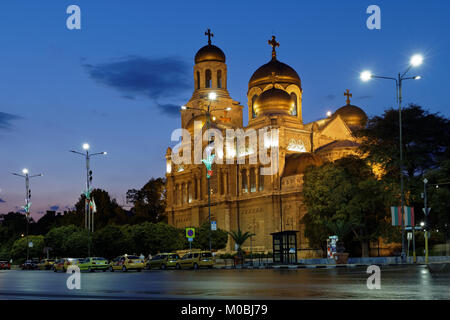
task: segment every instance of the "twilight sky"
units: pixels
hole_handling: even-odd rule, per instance
[[[33,216],[38,219],[47,209],[61,210],[74,205],[84,187],[84,161],[81,156],[69,153],[70,149],[80,150],[83,142],[90,142],[92,152],[108,151],[108,155],[95,157],[92,161],[94,187],[104,188],[122,205],[127,189],[142,187],[149,178],[163,176],[165,167],[164,155],[168,146],[173,146],[169,134],[180,125],[178,106],[185,104],[193,91],[192,65],[195,52],[207,42],[204,31],[210,27],[214,34],[213,43],[226,53],[228,72],[228,89],[231,96],[245,106],[248,81],[255,70],[270,59],[271,50],[266,41],[274,34],[280,43],[278,58],[295,69],[303,80],[303,122],[313,121],[345,104],[344,90],[348,88],[353,94],[352,104],[362,107],[370,117],[395,104],[394,83],[378,79],[364,84],[359,79],[359,72],[368,69],[379,75],[393,76],[406,68],[411,54],[420,53],[425,57],[424,64],[414,71],[423,76],[422,80],[405,82],[404,103],[414,102],[449,118],[448,77],[450,50],[450,2],[441,0],[419,1],[408,0],[388,1],[347,0],[343,1],[178,1],[133,0],[129,1],[49,0],[45,1],[1,1],[0,10],[0,214],[15,210],[24,203],[24,180],[10,174],[28,168],[31,174],[44,173],[43,177],[34,178],[31,183]],[[366,7],[375,3],[381,7],[381,30],[369,30],[366,26]],[[71,3],[81,7],[81,30],[67,30],[66,25],[66,9]]]

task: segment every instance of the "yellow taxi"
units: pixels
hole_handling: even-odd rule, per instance
[[[144,260],[137,256],[133,255],[128,255],[127,254],[117,257],[110,262],[109,269],[112,273],[116,270],[121,270],[125,272],[129,270],[135,270],[139,272],[145,267]]]
[[[181,259],[177,261],[176,265],[176,269],[182,269],[189,268],[198,269],[202,267],[209,268],[213,268],[215,262],[213,257],[211,251],[200,251],[196,252],[189,252],[184,255]]]
[[[146,266],[147,269],[152,269],[156,268],[164,270],[168,268],[175,268],[177,263],[180,258],[178,254],[174,253],[160,253],[155,256],[150,260],[147,261]]]
[[[53,266],[54,262],[55,264],[55,259],[42,259],[37,265],[38,269],[43,270],[51,270]]]
[[[78,258],[62,258],[55,261],[52,267],[53,271],[56,272],[61,271],[66,272],[69,266],[72,265],[78,265],[80,259]]]

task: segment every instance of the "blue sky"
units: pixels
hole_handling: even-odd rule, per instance
[[[413,102],[449,117],[450,109],[447,96],[450,44],[448,39],[450,3],[446,1],[369,1],[357,0],[335,1],[229,1],[223,2],[201,1],[109,1],[9,1],[0,3],[0,211],[5,213],[24,203],[24,182],[11,174],[27,167],[31,173],[43,173],[44,177],[34,178],[31,185],[34,216],[50,208],[62,210],[76,202],[84,186],[83,159],[67,151],[81,148],[82,142],[90,142],[93,151],[108,151],[107,157],[97,157],[92,160],[94,186],[105,189],[122,204],[128,189],[142,187],[149,178],[163,176],[165,150],[170,144],[170,133],[181,124],[175,107],[185,104],[191,95],[193,87],[192,72],[193,58],[197,50],[207,43],[204,31],[210,27],[215,35],[212,41],[226,53],[228,68],[228,89],[233,98],[245,105],[248,80],[256,69],[270,59],[271,52],[267,42],[274,33],[280,43],[278,58],[296,69],[302,80],[303,93],[303,117],[305,122],[313,121],[345,104],[344,90],[348,88],[353,94],[352,104],[362,107],[371,117],[396,104],[393,83],[378,80],[363,84],[359,79],[359,72],[367,68],[380,75],[393,75],[405,69],[412,54],[421,53],[425,58],[424,64],[416,70],[424,79],[405,83],[404,103]],[[67,30],[66,25],[66,8],[73,3],[81,7],[82,30]],[[381,30],[369,30],[366,26],[366,7],[375,3],[381,7]]]

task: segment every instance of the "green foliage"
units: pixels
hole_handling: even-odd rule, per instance
[[[337,234],[340,240],[348,244],[357,239],[360,243],[363,256],[368,254],[368,242],[377,239],[389,225],[388,216],[391,199],[388,186],[374,177],[369,166],[360,158],[350,156],[339,160],[333,163],[328,163],[320,167],[312,167],[305,172],[303,193],[308,210],[302,221],[308,226],[305,230],[305,235],[313,247],[326,249],[326,240],[329,236]]]
[[[148,221],[156,223],[164,220],[164,213],[166,205],[166,196],[165,179],[161,178],[156,179],[152,178],[139,190],[135,189],[131,189],[127,191],[127,202],[133,203],[132,213],[133,213],[132,223],[140,223]]]
[[[108,259],[112,259],[127,252],[127,251],[132,245],[124,235],[123,228],[119,226],[115,225],[109,225],[95,232],[93,236],[93,245],[94,251],[96,255],[100,255]]]
[[[26,259],[27,251],[27,237],[21,237],[15,241],[11,249],[10,254],[13,259],[17,259],[24,260]],[[29,235],[28,242],[33,242],[33,247],[29,248],[29,258],[38,258],[43,255],[44,241],[44,236],[40,235]]]
[[[74,232],[67,236],[64,240],[62,248],[66,256],[79,258],[80,257],[84,257],[88,256],[88,244],[89,239],[88,230],[82,229]]]
[[[209,250],[209,234],[211,234],[211,244],[213,250],[217,250],[225,248],[227,243],[228,237],[227,232],[218,228],[217,230],[210,230],[210,226],[209,221],[205,221],[200,227],[201,228],[196,228],[196,236],[192,244],[192,248],[199,248],[203,250]],[[185,237],[184,243],[185,248],[189,248],[189,243]]]
[[[70,246],[65,243],[68,238],[73,234],[84,230],[74,225],[67,225],[69,226],[64,226],[51,229],[45,236],[45,246],[51,248],[50,254],[55,257],[63,257],[69,254],[66,250],[69,249],[70,251]],[[86,247],[86,253],[87,251],[87,245]]]
[[[241,229],[236,230],[238,231],[232,231],[227,233],[232,237],[232,238],[237,246],[238,246],[237,250],[238,256],[242,256],[243,254],[242,246],[245,242],[246,240],[255,235],[255,234],[248,232],[242,232]]]

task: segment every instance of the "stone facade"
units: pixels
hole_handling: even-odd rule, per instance
[[[302,118],[302,91],[300,79],[295,71],[287,65],[276,60],[275,46],[272,52],[272,60],[257,70],[250,80],[248,91],[248,124],[244,126],[242,117],[244,107],[231,98],[227,90],[227,69],[223,52],[210,43],[200,49],[195,58],[194,77],[195,89],[191,98],[181,112],[181,127],[190,132],[173,152],[169,147],[166,152],[167,204],[166,212],[169,224],[179,228],[197,227],[208,220],[208,183],[205,166],[194,159],[194,141],[196,132],[202,134],[207,128],[208,115],[206,111],[210,108],[210,127],[223,132],[227,129],[257,130],[263,128],[278,129],[278,140],[270,142],[278,145],[277,170],[270,175],[262,175],[261,168],[268,167],[259,161],[261,140],[257,140],[259,145],[236,151],[236,147],[225,144],[225,150],[216,153],[216,160],[223,159],[224,164],[216,163],[212,165],[213,174],[210,179],[211,199],[211,220],[217,221],[217,227],[228,231],[240,229],[256,235],[244,245],[243,249],[264,252],[273,250],[271,233],[286,230],[298,230],[298,258],[315,257],[318,251],[310,247],[304,235],[305,226],[299,222],[306,212],[302,194],[304,169],[309,165],[315,165],[322,161],[332,161],[355,152],[358,142],[344,118],[339,113],[311,123],[304,124]],[[189,163],[176,164],[174,160],[175,152],[179,157],[186,143],[190,145],[191,154]],[[231,238],[227,245],[226,251],[235,250]],[[218,97],[212,102],[207,96],[214,91]],[[201,147],[205,148],[209,142],[200,140]],[[279,100],[280,110],[272,110]],[[260,95],[267,90],[273,90],[267,93],[265,99]],[[233,163],[228,165],[225,160],[231,159]],[[257,158],[256,163],[252,162],[253,157]],[[282,94],[274,89],[283,90]]]

